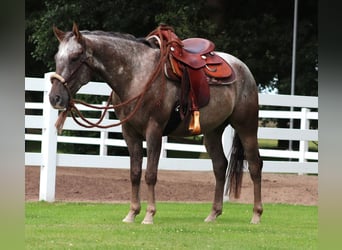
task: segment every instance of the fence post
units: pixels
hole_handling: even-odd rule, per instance
[[[167,136],[163,136],[162,139],[161,147],[160,158],[167,158],[167,154],[166,145],[168,137]]]
[[[230,156],[232,145],[234,134],[234,130],[230,125],[225,128],[222,138],[222,143],[224,152],[228,160]],[[224,201],[229,201],[229,180],[228,177],[225,181],[225,184],[223,198]]]
[[[223,133],[222,140],[223,149],[226,156],[228,158],[229,155],[232,147],[232,143],[234,135],[234,130],[230,125],[226,127]]]
[[[307,119],[307,115],[309,111],[309,109],[307,108],[302,108],[301,111],[300,130],[305,130],[309,128],[309,120]],[[301,140],[299,144],[299,150],[300,154],[299,155],[299,162],[306,162],[305,155],[305,154],[308,150],[308,141],[304,140]],[[301,172],[297,174],[304,174]]]
[[[57,144],[57,132],[54,124],[58,116],[58,111],[52,108],[49,101],[50,77],[51,73],[46,73],[44,77],[45,79],[44,89],[43,104],[44,102],[43,112],[44,122],[42,132],[42,136],[41,151],[42,159],[40,169],[40,179],[39,196],[39,200],[43,200],[49,202],[53,202],[55,199],[55,192],[56,170],[56,164],[57,156],[56,158]]]
[[[108,139],[108,134],[107,129],[102,129],[100,133],[100,156],[106,156],[107,154],[107,150],[108,148],[106,144],[105,143],[106,139]],[[106,113],[104,118],[105,120],[109,118],[109,112],[106,112],[106,110],[101,111]],[[102,106],[106,106],[107,104],[108,103],[104,101],[103,103],[102,101]]]

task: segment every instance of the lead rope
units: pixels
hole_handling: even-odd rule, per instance
[[[113,91],[108,98],[107,105],[104,107],[95,106],[82,101],[81,100],[73,99],[70,100],[68,108],[62,112],[60,114],[55,124],[58,134],[61,134],[67,116],[70,112],[74,121],[79,125],[86,128],[91,128],[95,127],[100,128],[108,128],[117,126],[121,125],[131,119],[135,114],[140,107],[141,106],[144,95],[155,80],[160,72],[162,72],[163,66],[167,58],[168,54],[167,48],[170,44],[164,44],[161,38],[160,49],[160,58],[158,63],[156,69],[150,77],[145,86],[142,92],[136,96],[124,102],[120,103],[116,105],[110,105],[110,102]],[[106,113],[109,109],[113,109],[121,107],[130,103],[138,98],[138,100],[134,108],[130,114],[119,122],[107,125],[101,125]],[[94,123],[87,119],[80,111],[75,104],[81,104],[88,107],[101,110],[105,110],[104,111],[98,121]],[[70,90],[64,78],[56,73],[51,76],[51,79],[55,78],[59,80],[65,86],[68,91],[70,96]],[[163,90],[162,96],[158,102],[159,106],[164,96],[166,80],[164,75],[162,78]],[[156,30],[160,38],[162,36],[160,26]],[[78,116],[83,122],[81,122],[76,118],[76,113]]]
[[[140,95],[133,98],[126,102],[121,103],[117,105],[110,105],[110,101],[113,91],[108,98],[106,106],[97,106],[89,104],[80,100],[75,99],[71,100],[67,109],[61,112],[55,124],[58,134],[61,134],[63,126],[68,114],[71,113],[71,116],[76,123],[81,126],[87,128],[91,128],[95,127],[100,128],[108,128],[120,125],[128,120],[133,116],[136,111],[138,105],[136,105],[135,109],[131,112],[129,116],[117,123],[106,125],[102,125],[100,124],[103,120],[107,111],[110,109],[115,109],[125,105],[136,99],[140,97]],[[98,121],[94,123],[87,119],[77,107],[75,104],[80,104],[85,106],[103,111]],[[83,122],[78,121],[79,117]]]

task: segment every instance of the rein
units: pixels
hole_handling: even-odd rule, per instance
[[[87,61],[88,57],[80,61],[79,65],[66,80],[60,75],[56,73],[53,73],[50,78],[51,83],[53,84],[53,79],[59,80],[67,90],[70,100],[68,107],[62,112],[60,114],[55,124],[58,134],[61,134],[65,120],[66,120],[68,113],[70,113],[74,121],[79,125],[86,128],[91,128],[95,127],[104,129],[121,125],[129,120],[134,116],[137,111],[141,106],[143,98],[145,94],[149,88],[156,79],[160,72],[162,72],[163,66],[166,61],[168,54],[168,48],[169,44],[164,44],[162,39],[157,39],[160,47],[160,58],[156,67],[154,71],[151,75],[141,93],[132,98],[120,103],[116,105],[110,105],[112,95],[114,91],[112,91],[108,98],[106,106],[97,106],[89,104],[83,101],[72,98],[71,92],[69,87],[68,82],[76,72],[82,65],[84,63],[91,68]],[[119,122],[107,125],[102,125],[100,124],[103,120],[107,111],[110,109],[114,109],[122,107],[134,101],[134,100],[138,100],[134,108],[131,113]],[[80,104],[88,107],[104,111],[98,121],[94,123],[85,117],[77,107],[76,104]],[[161,97],[158,102],[160,104],[163,98],[165,91],[165,87],[166,81],[165,76],[162,79],[163,89]],[[162,36],[160,27],[158,27],[156,31],[159,37]],[[81,122],[78,118],[82,120]]]

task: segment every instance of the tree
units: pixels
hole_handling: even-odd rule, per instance
[[[58,43],[53,34],[52,29],[53,24],[66,31],[70,30],[74,20],[81,29],[114,31],[132,34],[142,38],[156,28],[159,23],[165,23],[174,27],[178,36],[183,39],[190,37],[202,37],[207,38],[215,42],[217,50],[224,51],[234,55],[246,63],[251,70],[260,88],[277,88],[281,94],[289,94],[291,74],[293,15],[294,1],[252,0],[231,1],[227,0],[201,0],[197,1],[189,0],[151,0],[147,1],[139,0],[115,0],[111,1],[95,0],[58,0],[52,1],[26,0],[26,76],[41,76],[48,71],[53,71],[55,67],[54,56],[58,48]],[[318,5],[316,1],[306,0],[299,0],[297,47],[296,82],[295,95],[317,95],[318,61],[317,46],[318,48],[317,27]],[[36,96],[29,94],[25,97],[32,100]],[[281,127],[285,127],[282,123]]]
[[[255,0],[241,1],[207,0],[194,1],[190,0],[151,0],[147,1],[135,0],[128,1],[122,0],[107,1],[97,0],[66,0],[46,1],[42,4],[36,0],[29,0],[27,4],[26,28],[27,46],[27,75],[38,72],[34,67],[39,66],[43,72],[54,69],[54,63],[53,59],[58,47],[57,41],[53,36],[52,25],[56,25],[61,29],[70,30],[73,22],[77,22],[81,28],[90,30],[97,29],[130,33],[141,37],[145,36],[161,22],[166,23],[174,27],[177,33],[181,38],[194,37],[205,37],[215,42],[217,50],[225,51],[242,59],[250,68],[260,86],[276,86],[280,93],[289,94],[290,85],[292,49],[293,1],[259,1]],[[317,3],[309,0],[300,0],[298,17],[297,70],[296,94],[309,95],[317,95],[317,63],[318,59],[317,50]]]

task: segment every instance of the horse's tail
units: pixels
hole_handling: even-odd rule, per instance
[[[235,132],[232,145],[230,158],[226,178],[228,178],[229,187],[227,186],[229,189],[229,194],[233,193],[235,198],[239,198],[241,191],[244,163],[243,165],[244,155],[244,149],[242,145],[241,141],[237,133]]]

